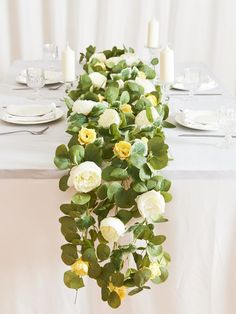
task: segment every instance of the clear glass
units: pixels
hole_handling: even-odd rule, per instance
[[[33,89],[35,94],[35,98],[37,98],[39,95],[39,91],[45,84],[45,77],[44,70],[41,68],[30,67],[26,69],[26,80],[28,87],[32,88]]]
[[[183,81],[182,81],[184,88],[184,89],[189,90],[189,100],[192,100],[193,97],[196,92],[199,88],[201,84],[202,78],[202,74],[200,69],[196,68],[189,67],[184,69],[183,77]]]
[[[219,142],[216,147],[225,148],[230,148],[232,143],[232,136],[236,129],[236,110],[231,107],[223,106],[217,111],[219,129],[224,135],[223,141]]]
[[[58,47],[54,44],[48,43],[43,45],[43,59],[46,60],[56,60],[58,57]]]

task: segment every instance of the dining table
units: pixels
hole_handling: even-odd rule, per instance
[[[217,87],[200,95],[195,95],[190,99],[185,92],[171,90],[169,102],[170,112],[169,120],[176,128],[165,128],[166,141],[169,146],[170,158],[168,166],[159,173],[172,181],[171,192],[174,199],[166,205],[167,223],[158,225],[158,232],[167,236],[165,248],[171,255],[168,280],[160,285],[151,284],[151,289],[131,297],[127,297],[115,312],[119,314],[131,313],[142,314],[236,314],[236,252],[235,248],[236,232],[236,138],[233,138],[229,148],[223,148],[216,145],[223,139],[216,137],[184,137],[183,134],[202,135],[222,134],[222,131],[204,131],[189,129],[176,123],[175,115],[185,109],[202,110],[218,110],[221,106],[228,105],[236,108],[236,98],[228,92],[219,81]],[[57,184],[63,172],[55,168],[53,161],[56,146],[68,142],[70,135],[65,132],[67,123],[66,114],[67,109],[64,103],[65,91],[64,85],[54,91],[47,86],[41,89],[37,100],[32,100],[33,91],[29,89],[18,89],[24,86],[16,83],[16,75],[28,66],[42,61],[17,60],[13,63],[6,78],[0,82],[0,114],[10,105],[55,103],[65,114],[61,119],[47,124],[37,125],[18,125],[0,121],[0,291],[0,314],[84,314],[111,313],[112,309],[100,299],[100,292],[93,279],[85,278],[85,288],[80,289],[75,303],[75,291],[67,288],[63,282],[63,273],[70,268],[63,264],[60,257],[61,253],[60,246],[65,243],[60,231],[59,218],[62,214],[59,209],[60,205],[69,201],[73,191],[61,192]],[[36,131],[40,130],[46,126],[50,126],[42,135],[19,133],[1,135],[1,133],[26,129]]]

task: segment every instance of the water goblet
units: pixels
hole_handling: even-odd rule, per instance
[[[201,72],[202,71],[197,68],[191,67],[189,67],[185,69],[183,75],[183,80],[182,82],[185,89],[189,90],[189,95],[188,99],[191,100],[192,100],[194,95],[200,86],[201,82],[201,76],[202,76]]]
[[[39,91],[45,84],[45,76],[43,68],[29,67],[26,69],[26,78],[27,86],[33,89],[34,91],[35,96],[34,99],[37,99],[39,96]]]
[[[49,43],[43,45],[43,58],[46,60],[56,60],[58,57],[58,48],[55,44]]]
[[[224,135],[223,141],[217,144],[217,147],[224,148],[230,148],[230,147],[232,143],[232,135],[233,133],[236,129],[236,110],[231,107],[223,106],[217,111],[218,123],[219,129]]]

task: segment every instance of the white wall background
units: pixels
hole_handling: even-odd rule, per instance
[[[236,24],[236,0],[231,0],[0,0],[0,78],[5,75],[9,66],[15,58],[36,59],[42,56],[42,43],[54,42],[62,49],[68,40],[71,45],[78,53],[90,44],[94,44],[100,49],[108,48],[114,45],[122,45],[133,46],[140,54],[144,54],[145,48],[148,20],[154,16],[159,20],[161,33],[161,44],[170,43],[175,50],[177,62],[190,61],[200,61],[206,63],[229,89],[232,93],[236,93],[236,42],[235,38]]]

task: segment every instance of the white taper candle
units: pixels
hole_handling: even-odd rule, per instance
[[[167,46],[163,49],[161,50],[160,55],[160,79],[161,83],[170,83],[174,81],[174,51]]]
[[[62,59],[61,63],[62,69],[62,73],[63,81],[66,82],[71,82],[75,80],[75,52],[67,45],[66,49],[62,52]]]
[[[154,17],[153,19],[149,21],[148,26],[148,32],[147,47],[152,48],[158,48],[159,46],[159,23]]]

